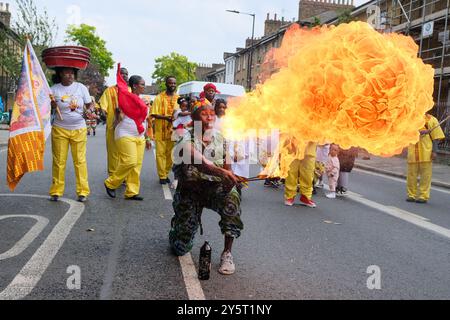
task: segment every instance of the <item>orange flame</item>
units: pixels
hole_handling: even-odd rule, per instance
[[[424,114],[433,107],[434,69],[417,57],[418,47],[412,38],[397,34],[380,34],[364,21],[330,27],[326,26],[309,30],[294,24],[286,33],[281,47],[268,53],[263,69],[281,69],[270,77],[264,72],[267,80],[254,91],[242,98],[231,100],[224,125],[225,136],[232,139],[241,138],[240,133],[253,129],[278,129],[283,133],[279,147],[281,156],[281,176],[286,176],[290,164],[294,158],[303,159],[305,149],[309,142],[325,143],[334,142],[343,148],[360,147],[375,155],[392,156],[400,153],[405,146],[419,142],[419,131],[425,124]],[[293,140],[297,151],[292,153]]]

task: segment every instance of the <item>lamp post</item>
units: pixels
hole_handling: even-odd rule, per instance
[[[249,50],[250,52],[250,56],[248,60],[247,82],[247,86],[249,91],[253,90],[252,89],[252,75],[253,57],[254,43],[255,23],[256,14],[252,13],[241,12],[236,10],[226,10],[226,11],[231,13],[248,15],[252,17],[253,19],[252,32],[251,45]]]

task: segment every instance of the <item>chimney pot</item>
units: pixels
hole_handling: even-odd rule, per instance
[[[270,20],[270,13],[267,13],[267,20]]]
[[[0,2],[0,11],[4,12],[3,11],[3,2]]]
[[[6,12],[9,12],[9,3],[6,3]]]
[[[277,14],[275,12],[274,19],[276,22],[277,20]]]

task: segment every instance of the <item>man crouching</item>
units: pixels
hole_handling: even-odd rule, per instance
[[[235,273],[235,266],[231,252],[234,239],[239,238],[244,227],[241,218],[241,200],[237,187],[240,180],[232,173],[225,140],[219,132],[213,129],[216,117],[213,107],[208,104],[193,109],[192,117],[196,128],[190,128],[177,144],[174,151],[174,167],[175,177],[179,181],[174,198],[173,206],[175,215],[172,221],[172,227],[169,235],[171,247],[176,256],[182,256],[192,251],[195,235],[200,227],[202,229],[201,217],[203,209],[207,208],[217,212],[221,216],[220,227],[225,237],[225,247],[221,259],[219,271],[222,275],[231,275]]]

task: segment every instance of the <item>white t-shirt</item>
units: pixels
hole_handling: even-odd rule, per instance
[[[86,128],[86,123],[83,117],[84,105],[93,102],[87,88],[82,83],[75,82],[69,86],[64,86],[61,84],[54,85],[51,89],[61,113],[63,120],[60,119],[59,116],[56,117],[53,125],[68,130],[77,130]],[[76,105],[76,108],[73,112],[70,107],[72,105]]]
[[[331,147],[330,144],[328,144],[326,145],[317,147],[317,157],[316,161],[318,162],[325,163],[323,164],[327,163]]]
[[[192,119],[190,115],[186,116],[181,116],[182,111],[180,109],[175,111],[174,116],[176,120],[173,122],[173,126],[174,128],[178,128],[179,125],[181,125],[185,126],[191,123],[192,121]]]
[[[125,115],[123,115],[123,119],[117,126],[115,130],[115,140],[118,140],[125,137],[144,137],[145,135],[145,131],[141,134],[139,134],[135,121]],[[147,128],[147,121],[144,121],[143,124],[144,128]]]

